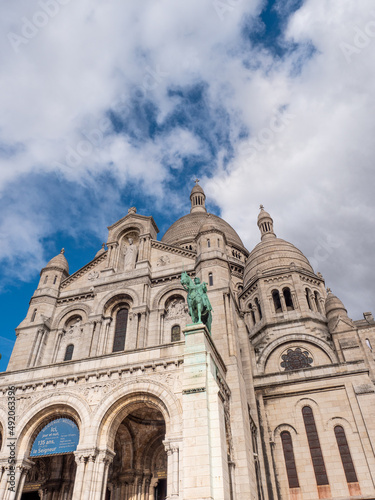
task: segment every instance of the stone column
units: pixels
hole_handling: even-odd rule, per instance
[[[103,326],[101,335],[100,350],[99,355],[105,354],[107,353],[108,345],[109,328],[112,320],[112,318],[105,318],[103,321]]]
[[[89,500],[105,500],[107,486],[108,472],[110,464],[115,454],[107,450],[99,453],[99,454],[96,460],[96,472],[94,472],[93,484],[92,488],[92,496]]]
[[[140,313],[140,318],[139,333],[137,341],[137,347],[140,348],[144,347],[145,341],[145,329],[146,317],[146,313],[147,312],[143,311],[141,312]]]
[[[315,299],[315,297],[311,291],[308,292],[308,293],[311,306],[313,311],[316,312],[317,312],[317,307]]]
[[[165,343],[164,334],[164,325],[165,313],[164,308],[160,313],[159,326],[160,330],[159,337],[159,344],[163,344]]]
[[[142,236],[142,238],[140,238],[139,253],[138,257],[138,261],[140,261],[144,260],[144,246],[145,240]]]
[[[77,465],[74,487],[73,493],[72,500],[81,500],[81,496],[84,479],[86,462],[86,457],[80,452],[74,452],[75,458]]]
[[[84,482],[82,500],[89,500],[92,488],[93,488],[92,479],[95,461],[96,460],[96,456],[95,452],[94,452],[87,457],[86,472],[85,470]]]
[[[1,468],[2,476],[1,475],[0,486],[0,498],[4,498],[4,493],[6,489],[7,481],[8,470],[9,470],[8,466],[3,465]]]
[[[59,330],[57,333],[57,338],[54,349],[51,362],[54,363],[56,362],[57,357],[59,350],[60,345],[63,334],[64,333],[63,330]]]
[[[296,292],[292,289],[291,290],[291,297],[293,305],[295,310],[299,308],[299,305],[297,296]]]
[[[20,500],[21,498],[26,478],[27,473],[30,468],[31,467],[18,466],[19,472],[19,476],[18,483],[17,492],[15,496],[15,500]]]
[[[282,312],[286,312],[287,310],[285,299],[283,292],[281,291],[279,294],[281,304]]]

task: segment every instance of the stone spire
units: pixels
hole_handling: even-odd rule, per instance
[[[195,182],[196,183],[191,192],[190,196],[191,204],[191,208],[190,213],[203,212],[207,212],[206,208],[205,207],[205,198],[206,200],[205,194],[202,188],[198,183],[200,179],[196,179]]]
[[[273,230],[273,220],[268,212],[265,211],[263,205],[260,205],[260,212],[258,216],[258,220],[257,223],[261,233],[261,240],[273,238],[276,238],[276,235]]]

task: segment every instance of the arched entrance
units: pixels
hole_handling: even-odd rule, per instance
[[[27,473],[22,493],[21,500],[40,500],[40,498],[47,500],[70,500],[73,494],[76,466],[75,458],[73,453],[76,449],[79,439],[79,432],[78,427],[73,420],[66,418],[58,418],[52,420],[44,425],[38,433],[33,443],[30,453],[30,459],[34,463]]]
[[[144,401],[133,405],[126,417],[121,423],[116,433],[114,446],[116,454],[109,471],[108,482],[108,499],[134,500],[138,498],[161,500],[165,500],[167,493],[166,489],[167,479],[167,455],[163,443],[166,430],[165,422],[162,414],[153,404]]]

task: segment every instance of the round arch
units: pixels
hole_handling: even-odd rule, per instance
[[[124,226],[122,225],[113,233],[112,238],[113,241],[119,241],[123,236],[132,231],[138,233],[138,236],[144,232],[144,227],[139,223],[133,221]]]
[[[96,309],[96,313],[103,315],[106,310],[111,307],[111,304],[115,304],[117,298],[120,300],[124,300],[131,301],[131,306],[134,307],[138,306],[140,303],[140,299],[138,295],[135,291],[128,288],[122,288],[124,289],[119,289],[110,292],[103,297],[99,303]]]
[[[91,423],[91,412],[89,407],[85,401],[71,393],[64,393],[64,395],[52,395],[48,398],[42,397],[36,402],[33,405],[18,422],[18,428],[21,429],[17,442],[18,453],[18,458],[28,457],[34,440],[42,428],[51,421],[55,419],[64,417],[72,419],[77,425],[80,431],[79,446],[82,446],[85,440],[87,431]],[[66,403],[68,395],[69,399],[69,404]]]
[[[325,429],[329,431],[334,429],[337,425],[341,426],[350,434],[358,434],[358,431],[354,425],[349,421],[345,418],[341,417],[333,417],[331,418],[325,422]]]
[[[82,313],[85,318],[82,318],[83,322],[87,322],[89,316],[91,312],[91,308],[85,304],[73,304],[67,307],[57,315],[52,325],[52,329],[59,328],[62,322],[66,322],[69,318],[70,315],[78,314]]]
[[[171,284],[161,289],[156,295],[153,300],[152,309],[163,309],[167,300],[175,294],[181,295],[186,301],[187,293],[183,287],[179,284]]]
[[[98,447],[103,448],[108,447],[113,450],[115,435],[121,423],[132,410],[136,407],[143,404],[148,404],[160,411],[164,419],[166,427],[166,436],[180,436],[182,432],[182,411],[180,403],[171,392],[167,390],[165,386],[149,379],[144,379],[141,381],[131,381],[118,388],[106,397],[98,409],[95,418],[97,425],[97,431],[94,432],[98,437]]]
[[[331,348],[327,343],[322,340],[311,335],[305,334],[290,334],[277,339],[276,339],[265,347],[258,359],[258,365],[260,370],[264,370],[267,362],[273,351],[283,344],[286,344],[292,342],[305,342],[316,346],[323,350],[333,364],[338,361],[335,354]]]
[[[281,433],[285,431],[289,432],[292,436],[296,436],[299,434],[298,433],[294,426],[291,425],[286,423],[282,423],[277,426],[272,433],[273,442],[274,441],[275,441],[279,438]]]

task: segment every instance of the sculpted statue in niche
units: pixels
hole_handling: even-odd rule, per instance
[[[137,246],[134,242],[133,238],[128,237],[128,245],[124,244],[124,271],[128,271],[134,269],[135,267],[137,256],[137,250],[138,252]]]

